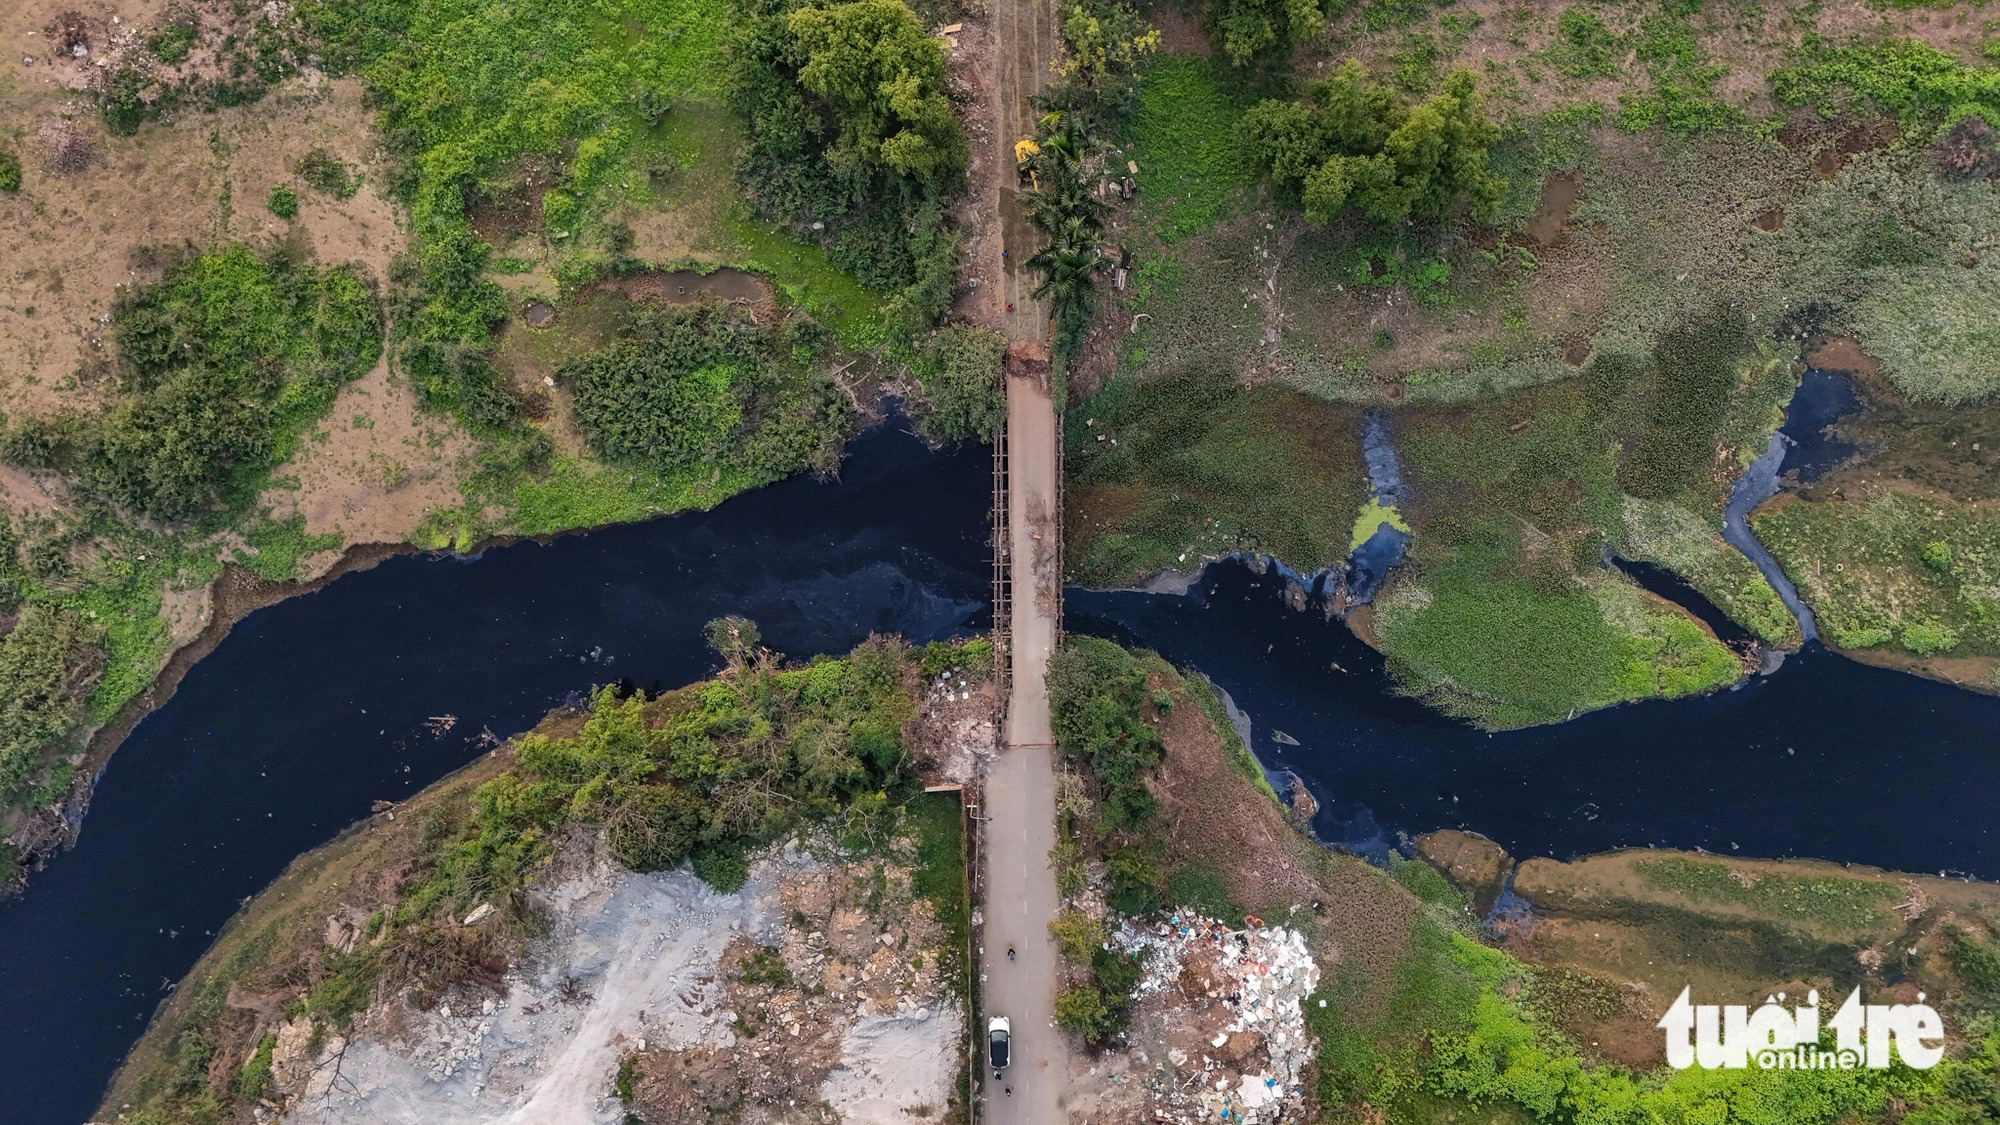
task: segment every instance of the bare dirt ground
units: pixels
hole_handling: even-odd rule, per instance
[[[907,871],[885,863],[828,864],[791,845],[756,863],[743,891],[721,895],[686,871],[632,874],[581,842],[566,853],[538,896],[555,926],[495,993],[456,992],[428,1012],[389,997],[358,1019],[350,1035],[330,1037],[315,1051],[305,1021],[280,1025],[273,1066],[288,1121],[378,1123],[502,1122],[517,1125],[618,1122],[628,1112],[616,1089],[624,1073],[634,1109],[654,1120],[680,1120],[731,1104],[759,1121],[874,1123],[941,1121],[961,1064],[963,1017],[951,996],[939,947],[945,939],[925,900],[912,898]],[[352,925],[329,914],[327,940],[353,942]]]
[[[31,0],[0,20],[0,106],[25,167],[21,192],[0,195],[0,412],[42,418],[66,409],[89,413],[104,402],[112,344],[110,315],[122,287],[155,281],[172,254],[229,240],[306,252],[324,265],[350,264],[378,288],[386,288],[389,260],[407,243],[398,212],[382,193],[385,178],[372,121],[359,80],[290,79],[255,104],[206,113],[184,108],[123,138],[104,128],[91,93],[104,68],[157,21],[159,4],[84,6],[84,55],[64,55],[51,32],[74,3]],[[310,533],[339,531],[346,543],[402,540],[429,506],[456,496],[456,467],[467,441],[440,419],[418,419],[414,397],[379,368],[345,390],[316,436],[277,477],[296,476],[299,488],[275,490],[264,499],[280,513],[304,512]],[[0,498],[15,514],[49,514],[67,506],[59,481],[0,469]],[[299,158],[317,147],[345,163],[362,180],[357,193],[343,200],[305,187],[293,170]],[[266,197],[276,185],[292,186],[300,198],[298,219],[288,223],[267,210]],[[89,153],[80,166],[65,170],[52,146],[53,137]],[[207,66],[199,50],[186,67]]]
[[[366,376],[342,389],[327,417],[317,425],[296,456],[273,475],[298,484],[268,489],[262,499],[279,519],[302,513],[309,535],[339,534],[343,544],[402,541],[433,508],[455,504],[473,442],[442,416],[420,413],[415,394],[381,362]],[[340,553],[332,550],[302,561],[300,578],[313,578]]]
[[[381,175],[371,174],[375,139],[358,80],[286,84],[253,106],[179,115],[176,120],[143,125],[132,138],[106,132],[89,99],[51,80],[54,66],[17,69],[28,37],[13,19],[0,26],[7,64],[16,69],[0,98],[5,117],[31,139],[22,142],[23,189],[0,200],[0,411],[44,417],[66,407],[89,411],[102,400],[101,372],[78,370],[101,366],[111,347],[108,317],[120,286],[157,280],[146,249],[238,239],[268,246],[289,237],[329,265],[352,263],[379,285],[386,284],[387,262],[405,241],[392,205],[378,193]],[[318,146],[362,170],[364,182],[355,196],[343,201],[303,188],[290,170],[301,155]],[[83,138],[96,154],[80,172],[57,171],[36,135],[56,128]],[[299,219],[290,225],[269,212],[264,199],[281,182],[300,192]]]
[[[1015,177],[1010,138],[1006,137],[995,112],[972,112],[964,115],[970,148],[969,185],[953,212],[956,226],[962,232],[957,295],[950,316],[993,331],[1001,331],[1006,324],[1001,228],[995,220],[1000,204],[1000,191]],[[970,106],[997,107],[1000,82],[990,7],[982,3],[951,39],[950,78],[954,94]]]

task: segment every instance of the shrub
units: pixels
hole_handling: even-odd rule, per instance
[[[1624,50],[1616,35],[1608,30],[1596,14],[1572,5],[1563,11],[1558,21],[1556,43],[1549,49],[1549,61],[1560,74],[1574,78],[1609,77],[1617,75]]]
[[[1234,66],[1243,66],[1258,55],[1280,52],[1291,45],[1315,38],[1324,26],[1325,16],[1320,0],[1210,0],[1203,15],[1211,33]]]
[[[121,298],[115,311],[122,394],[98,423],[83,466],[86,482],[121,506],[168,521],[190,519],[219,502],[238,468],[273,464],[287,456],[301,426],[327,409],[340,385],[366,372],[380,351],[380,313],[374,295],[348,268],[320,272],[276,257],[261,260],[240,244],[187,260],[160,281]]]
[[[1075,964],[1088,965],[1107,937],[1103,923],[1076,910],[1064,910],[1048,926],[1063,957]]]
[[[1109,1036],[1115,1029],[1115,1022],[1098,987],[1093,984],[1070,987],[1057,995],[1055,1007],[1055,1019],[1057,1026],[1064,1030],[1079,1034],[1089,1043],[1096,1044]]]
[[[1047,678],[1056,743],[1062,755],[1082,761],[1103,791],[1098,827],[1101,834],[1142,826],[1157,810],[1157,803],[1144,786],[1142,775],[1165,756],[1159,734],[1139,714],[1146,690],[1146,671],[1138,659],[1113,643],[1095,638],[1073,637],[1052,657]]]
[[[738,319],[719,304],[707,303],[670,311],[635,338],[562,364],[555,377],[575,391],[575,415],[594,451],[609,459],[643,463],[665,472],[713,461],[732,446],[743,420],[743,397],[764,379],[762,335],[738,330]]]
[[[968,325],[951,325],[938,332],[925,359],[914,365],[922,395],[916,405],[919,421],[925,432],[943,440],[990,442],[1004,420],[1005,404],[1002,365],[1007,340],[997,333]]]
[[[1130,845],[1113,849],[1106,854],[1107,872],[1107,904],[1122,913],[1137,916],[1151,914],[1161,908],[1165,881],[1160,865],[1159,848],[1147,845]]]
[[[163,14],[159,25],[147,41],[147,46],[160,61],[169,65],[176,65],[185,60],[200,37],[201,27],[199,16],[189,5],[183,3],[169,6]]]
[[[347,165],[323,149],[315,147],[302,156],[294,165],[294,170],[307,185],[322,193],[341,199],[350,198],[358,191],[360,180],[350,175]]]
[[[1406,105],[1392,89],[1368,82],[1359,62],[1351,60],[1328,78],[1313,85],[1305,102],[1266,100],[1249,110],[1242,128],[1254,153],[1280,187],[1301,196],[1307,220],[1325,225],[1353,208],[1375,223],[1391,224],[1414,214],[1442,215],[1461,199],[1470,199],[1476,215],[1491,215],[1504,195],[1506,182],[1487,170],[1487,148],[1498,136],[1498,129],[1485,117],[1471,72],[1460,70],[1446,78],[1442,93],[1414,107]]]
[[[1950,572],[1952,565],[1952,554],[1950,544],[1940,540],[1934,540],[1925,543],[1921,549],[1920,556],[1922,562],[1930,569],[1941,574]]]
[[[291,187],[280,185],[272,187],[267,198],[267,207],[273,214],[288,221],[296,218],[298,214],[298,197]]]
[[[1915,622],[1903,625],[1898,639],[1904,648],[1917,655],[1928,655],[1953,649],[1959,645],[1961,638],[1957,632],[1946,626],[1931,622]]]
[[[49,757],[81,715],[82,701],[95,684],[103,665],[103,630],[70,610],[31,604],[23,610],[12,631],[0,640],[0,801],[12,802],[35,785]]]
[[[12,150],[0,149],[0,192],[14,193],[19,191],[22,181],[22,167],[18,156]]]

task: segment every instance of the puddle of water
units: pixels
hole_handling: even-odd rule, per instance
[[[1545,180],[1538,208],[1524,228],[1524,234],[1538,246],[1553,246],[1564,237],[1568,221],[1581,197],[1585,181],[1582,171],[1566,171],[1552,174]]]
[[[547,326],[554,319],[555,311],[552,306],[542,302],[529,302],[524,311],[524,318],[530,326],[538,328]]]
[[[1782,465],[1786,473],[1795,472],[1799,483],[1812,483],[1860,450],[1858,445],[1838,440],[1830,435],[1829,430],[1839,419],[1860,410],[1861,404],[1850,380],[1837,373],[1808,368],[1788,407],[1781,431],[1793,444]]]

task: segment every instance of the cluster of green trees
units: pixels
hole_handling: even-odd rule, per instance
[[[1164,757],[1166,751],[1153,721],[1174,706],[1170,691],[1149,689],[1149,675],[1170,670],[1152,654],[1136,655],[1109,641],[1072,636],[1052,658],[1047,676],[1052,725],[1059,754],[1086,778],[1089,792],[1073,791],[1074,781],[1065,781],[1058,799],[1058,874],[1067,894],[1081,889],[1080,868],[1086,853],[1098,853],[1107,864],[1107,905],[1128,915],[1148,915],[1163,906],[1168,884],[1162,868],[1164,848],[1152,826],[1160,808],[1144,781]],[[1066,957],[1087,971],[1087,979],[1059,995],[1056,1014],[1059,1025],[1095,1043],[1124,1028],[1132,990],[1140,974],[1140,962],[1102,947],[1102,925],[1068,911],[1050,927]]]
[[[215,509],[246,501],[242,484],[289,455],[303,426],[327,410],[341,385],[367,372],[381,350],[380,307],[374,292],[346,267],[324,271],[276,253],[260,256],[234,243],[178,263],[156,284],[138,288],[121,298],[114,309],[118,395],[102,416],[19,419],[0,436],[0,457],[18,466],[61,469],[80,488],[137,515],[168,521],[197,520]]]
[[[1304,101],[1264,100],[1246,114],[1242,126],[1252,150],[1280,187],[1299,196],[1309,221],[1325,224],[1355,210],[1373,223],[1390,224],[1414,215],[1441,216],[1465,200],[1477,216],[1490,216],[1503,198],[1506,182],[1488,169],[1488,148],[1499,136],[1498,128],[1485,117],[1472,72],[1460,70],[1447,77],[1440,94],[1415,105],[1407,104],[1393,88],[1369,82],[1359,62],[1351,60],[1325,80],[1315,83]]]
[[[1112,0],[1071,0],[1063,26],[1065,56],[1058,81],[1036,99],[1042,112],[1037,131],[1038,150],[1029,159],[1036,187],[1023,202],[1029,221],[1048,241],[1026,263],[1041,278],[1033,295],[1050,302],[1056,323],[1056,350],[1065,355],[1079,348],[1096,299],[1096,277],[1110,265],[1099,244],[1110,209],[1094,192],[1093,174],[1087,172],[1098,141],[1136,106],[1138,73],[1160,43],[1159,35],[1136,11]]]
[[[1051,658],[1047,679],[1053,731],[1060,754],[1086,768],[1100,790],[1095,828],[1099,837],[1142,829],[1158,811],[1158,804],[1143,782],[1148,772],[1164,758],[1164,744],[1144,711],[1154,701],[1147,688],[1147,667],[1141,660],[1117,645],[1097,638],[1074,637]]]
[[[1005,404],[1002,372],[1006,345],[1003,335],[968,325],[949,325],[938,331],[924,350],[914,352],[910,367],[920,392],[910,406],[925,432],[938,440],[990,442],[1004,421]]]
[[[824,327],[802,309],[795,309],[776,329],[766,329],[728,304],[706,301],[682,308],[632,307],[616,344],[560,365],[555,377],[574,391],[574,412],[594,452],[607,459],[669,473],[705,466],[741,471],[756,479],[774,479],[807,464],[830,464],[848,430],[847,405],[830,378],[810,364],[828,337]]]
[[[1315,38],[1325,26],[1327,0],[1209,0],[1204,10],[1205,21],[1212,36],[1234,65],[1243,67],[1259,55],[1280,53],[1294,45]],[[1345,0],[1335,0],[1335,7],[1344,6]]]
[[[873,638],[842,658],[821,657],[804,667],[784,669],[758,645],[753,626],[738,621],[722,633],[731,664],[722,677],[649,701],[603,689],[594,699],[590,716],[575,737],[524,736],[513,746],[517,766],[478,788],[468,817],[440,828],[422,880],[405,896],[389,921],[399,927],[492,901],[504,903],[570,825],[603,825],[614,856],[637,871],[664,870],[692,858],[696,873],[725,891],[743,884],[749,848],[855,804],[884,806],[887,793],[911,778],[900,731],[916,710],[903,676],[914,652],[893,638]]]
[[[738,177],[764,211],[806,233],[819,231],[834,261],[872,288],[894,294],[887,308],[893,319],[913,332],[930,327],[948,306],[955,278],[958,235],[944,224],[949,201],[962,187],[970,150],[947,93],[947,51],[902,0],[855,0],[827,5],[802,0],[741,0],[730,48],[736,65],[732,94],[749,127],[749,142],[739,158]]]

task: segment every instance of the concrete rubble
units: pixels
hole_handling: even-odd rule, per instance
[[[1244,929],[1232,930],[1211,919],[1178,913],[1163,921],[1136,927],[1128,921],[1111,939],[1114,946],[1129,953],[1145,952],[1143,975],[1133,995],[1141,1009],[1172,1010],[1164,1025],[1165,1059],[1149,1061],[1155,1122],[1224,1122],[1233,1125],[1257,1125],[1301,1119],[1304,1103],[1302,1075],[1317,1049],[1305,1026],[1303,1006],[1319,984],[1320,973],[1301,932],[1248,918]]]

